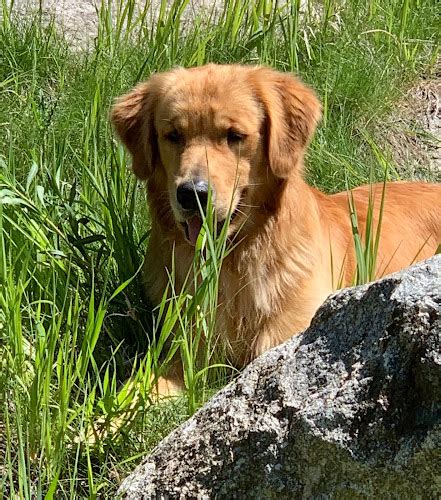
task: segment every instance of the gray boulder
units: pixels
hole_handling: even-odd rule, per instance
[[[334,498],[441,498],[441,256],[436,256],[406,270],[365,286],[342,290],[328,299],[317,313],[308,330],[266,353],[249,365],[235,382],[226,387],[190,419],[160,443],[133,473],[122,482],[119,492],[124,498]]]

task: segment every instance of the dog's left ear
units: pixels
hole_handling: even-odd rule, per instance
[[[281,73],[261,66],[250,73],[257,97],[263,106],[265,115],[267,151],[269,166],[276,177],[286,180],[298,167],[298,163],[302,160],[305,149],[312,137],[321,115],[321,106],[314,92],[291,74]]]
[[[143,180],[147,179],[152,174],[157,158],[156,134],[154,129],[153,120],[153,113],[155,98],[155,93],[153,88],[154,78],[137,86],[129,93],[118,98],[113,106],[111,110],[110,117],[113,125],[118,135],[132,156],[132,167],[133,171],[138,178]]]

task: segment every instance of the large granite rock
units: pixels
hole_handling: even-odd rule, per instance
[[[122,483],[119,492],[124,498],[327,498],[363,498],[367,496],[383,498],[441,498],[441,255],[369,285],[344,290],[330,297],[317,313],[309,329],[303,334],[268,352],[249,365],[238,379],[221,391],[188,421],[162,441],[134,472]]]

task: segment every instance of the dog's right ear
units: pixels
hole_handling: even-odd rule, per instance
[[[154,99],[152,86],[150,80],[138,85],[129,93],[118,98],[111,111],[110,117],[114,127],[119,137],[132,155],[132,167],[133,171],[138,178],[145,180],[152,174],[155,162],[157,158],[157,143],[156,134],[153,122],[154,116]]]
[[[298,170],[306,148],[314,132],[321,113],[321,106],[314,92],[293,75],[276,71],[263,67],[255,67],[249,73],[258,100],[261,104],[265,112],[266,138],[269,167],[275,176],[280,179],[285,179]]]

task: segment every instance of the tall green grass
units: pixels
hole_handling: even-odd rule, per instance
[[[120,2],[115,11],[107,1],[100,7],[98,35],[87,50],[72,50],[67,40],[39,15],[19,19],[3,0],[0,30],[0,338],[0,498],[111,496],[120,478],[144,452],[203,403],[212,391],[232,375],[216,348],[214,331],[218,281],[223,256],[229,251],[224,233],[214,236],[215,222],[208,217],[195,252],[195,272],[199,285],[174,293],[173,271],[162,303],[152,319],[151,310],[143,299],[141,265],[150,230],[144,192],[127,169],[128,158],[114,137],[107,118],[112,99],[155,71],[209,62],[264,63],[286,71],[296,71],[317,90],[324,104],[324,119],[308,154],[308,180],[329,192],[383,177],[384,166],[370,145],[383,149],[376,128],[415,77],[432,73],[438,54],[435,3],[419,1],[308,1],[304,9],[297,0],[288,2],[224,0],[215,11],[198,14],[191,23],[184,17],[189,13],[188,1],[161,2],[158,12],[148,3],[138,12],[133,1]],[[187,391],[182,397],[156,405],[153,394],[155,379],[176,356],[182,357]],[[389,175],[396,178],[399,170],[390,164]]]

